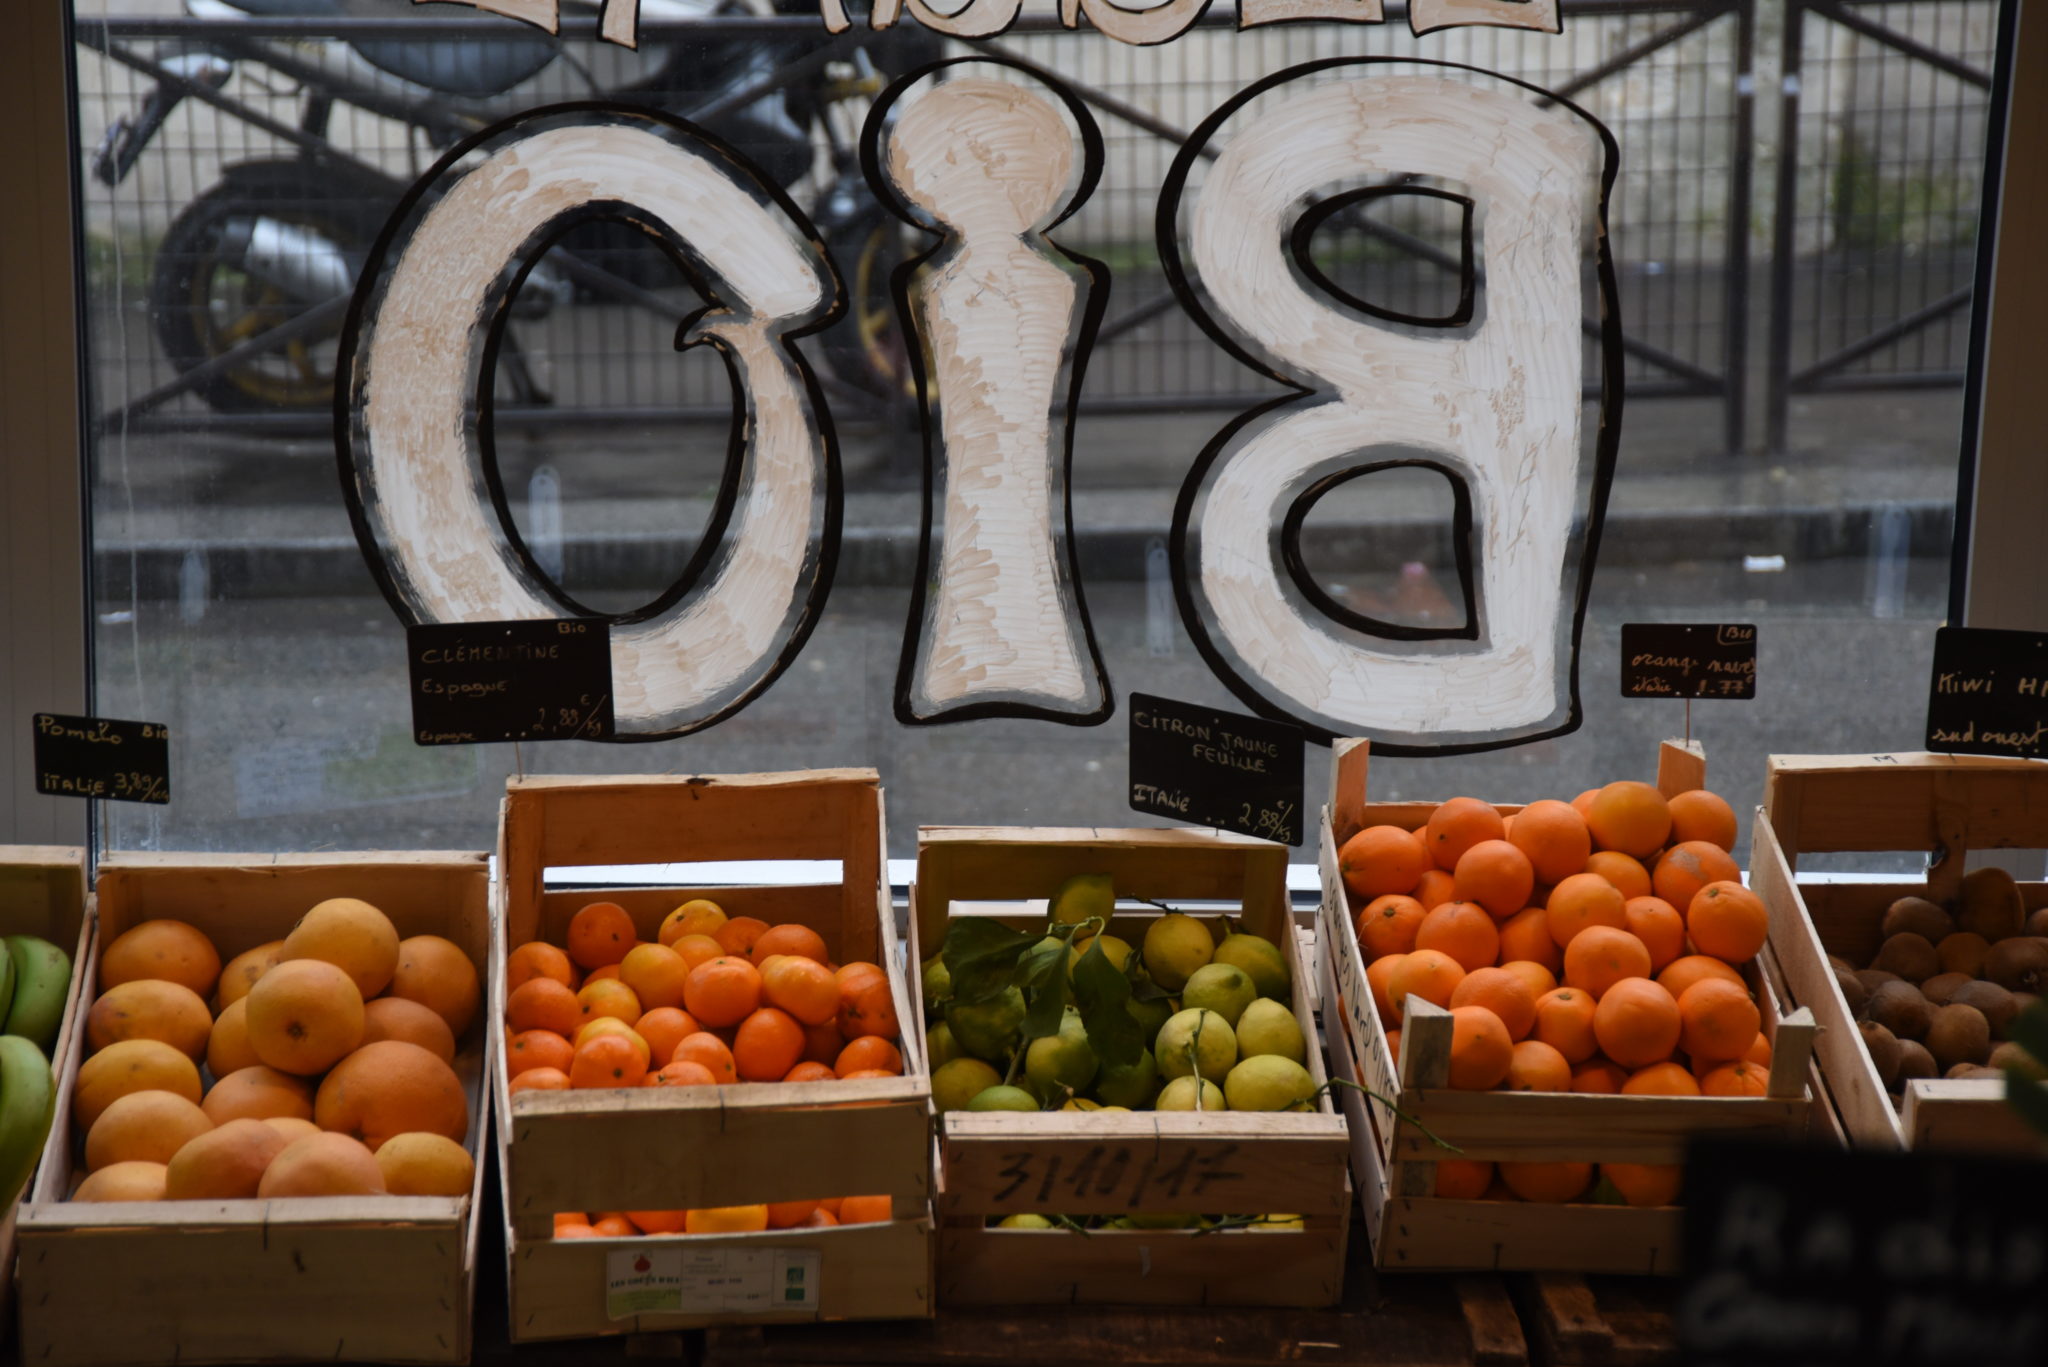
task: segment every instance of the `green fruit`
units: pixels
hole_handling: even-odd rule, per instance
[[[987,1063],[971,1057],[963,1057],[948,1062],[932,1071],[931,1093],[935,1108],[940,1113],[965,1109],[976,1096],[1001,1082],[1001,1075]]]
[[[1020,988],[1011,985],[998,997],[987,1002],[968,1004],[955,1000],[945,1008],[945,1019],[960,1047],[973,1057],[992,1062],[1006,1062],[1019,1043],[1026,1002]]]
[[[1191,916],[1175,913],[1158,918],[1149,926],[1143,940],[1142,957],[1144,965],[1156,983],[1170,992],[1179,992],[1194,972],[1211,961],[1214,951],[1214,939],[1208,927]]]
[[[1168,1082],[1159,1095],[1153,1108],[1157,1111],[1196,1111],[1197,1081],[1193,1076],[1184,1076]],[[1228,1109],[1227,1096],[1215,1083],[1204,1079],[1199,1081],[1200,1111],[1223,1111]]]
[[[68,996],[72,967],[69,957],[60,947],[33,935],[9,935],[5,942],[14,969],[15,989],[3,1024],[4,1033],[26,1038],[47,1054],[55,1040]]]
[[[926,1015],[931,1016],[940,1014],[944,1003],[951,995],[952,988],[950,974],[944,963],[942,955],[935,955],[921,965],[922,983],[922,998]]]
[[[1057,923],[1078,924],[1091,918],[1099,918],[1105,927],[1114,910],[1115,894],[1111,877],[1106,874],[1086,874],[1069,877],[1059,888],[1050,902],[1051,919]]]
[[[1159,1031],[1178,1008],[1173,1003],[1171,998],[1164,997],[1142,1002],[1135,995],[1126,1002],[1127,1010],[1138,1023],[1142,1033],[1144,1043],[1149,1047],[1153,1044]],[[1134,993],[1142,986],[1149,984],[1149,979],[1141,978],[1140,982],[1132,984]]]
[[[1108,1105],[1136,1109],[1150,1103],[1160,1086],[1156,1061],[1148,1048],[1141,1052],[1136,1062],[1124,1068],[1104,1067],[1099,1071],[1095,1083],[1095,1098]]]
[[[1155,1050],[1155,1058],[1162,1076],[1172,1079],[1196,1073],[1215,1082],[1223,1079],[1237,1062],[1237,1044],[1233,1028],[1218,1013],[1198,1008],[1184,1009],[1171,1018],[1160,1032]]]
[[[1020,1212],[1002,1218],[997,1224],[998,1228],[1037,1230],[1050,1230],[1056,1227],[1052,1221],[1045,1216],[1036,1213]]]
[[[1259,997],[1252,978],[1241,969],[1228,965],[1210,963],[1197,970],[1189,979],[1182,993],[1183,1007],[1189,1009],[1205,1009],[1213,1011],[1234,1027],[1246,1008]]]
[[[1114,935],[1104,934],[1081,939],[1078,935],[1070,951],[1070,966],[1077,964],[1091,945],[1100,943],[1104,955],[1119,972],[1123,971],[1133,952],[1132,948],[1128,942]]]
[[[48,1136],[56,1109],[56,1086],[51,1066],[39,1048],[25,1037],[9,1035],[0,1038],[0,1209],[10,1209],[32,1173]]]
[[[926,1032],[927,1067],[934,1070],[959,1058],[967,1057],[947,1024],[942,1020]]]
[[[1264,1055],[1277,1055],[1302,1064],[1306,1059],[1306,1043],[1304,1034],[1292,1010],[1278,1000],[1260,998],[1247,1007],[1234,1025],[1241,1060]]]
[[[1054,1035],[1034,1040],[1027,1050],[1024,1070],[1034,1089],[1050,1100],[1084,1090],[1095,1078],[1099,1063],[1077,1012],[1069,1011],[1064,1014],[1059,1031]]]
[[[1251,978],[1261,997],[1289,1001],[1292,994],[1292,978],[1286,961],[1277,945],[1263,937],[1242,933],[1229,934],[1217,947],[1212,962],[1231,965],[1242,970]]]
[[[966,1108],[969,1112],[1038,1112],[1041,1108],[1039,1101],[1030,1092],[1018,1087],[998,1084],[984,1089],[971,1100]]]
[[[1295,1061],[1276,1055],[1260,1055],[1238,1064],[1229,1071],[1224,1083],[1225,1096],[1231,1109],[1239,1111],[1280,1111],[1290,1109],[1303,1102],[1315,1092],[1316,1086],[1308,1070]]]

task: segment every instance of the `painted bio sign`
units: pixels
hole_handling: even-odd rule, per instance
[[[1157,252],[1179,304],[1217,346],[1290,392],[1231,420],[1189,462],[1169,533],[1174,589],[1185,626],[1213,671],[1250,708],[1319,736],[1364,735],[1394,755],[1490,748],[1570,731],[1579,723],[1577,647],[1620,426],[1619,311],[1605,225],[1618,151],[1608,130],[1572,103],[1504,75],[1423,59],[1340,58],[1280,70],[1227,99],[1184,142],[1157,199]],[[531,620],[579,615],[511,528],[496,487],[485,378],[519,282],[564,226],[596,215],[627,220],[674,250],[711,303],[681,326],[676,345],[715,350],[740,398],[725,486],[697,556],[666,595],[609,625],[616,738],[685,736],[729,717],[772,685],[818,623],[836,566],[843,492],[831,413],[804,343],[844,311],[844,285],[818,231],[775,181],[705,129],[639,106],[586,103],[537,108],[478,133],[450,151],[405,197],[366,267],[344,335],[337,440],[356,531],[389,598],[411,625]],[[979,55],[936,62],[897,79],[869,111],[861,153],[875,199],[928,239],[892,282],[921,405],[926,455],[925,527],[895,698],[896,717],[910,725],[1016,715],[1087,726],[1112,715],[1115,697],[1090,626],[1073,534],[1069,479],[1077,402],[1113,273],[1057,238],[1103,178],[1103,138],[1082,98],[1040,69]],[[1346,481],[1396,466],[1437,471],[1451,486],[1463,620],[1432,629],[1379,620],[1331,599],[1306,570],[1299,543],[1308,509]],[[1407,314],[1351,294],[1319,271],[1306,245],[1320,223],[1398,194],[1430,197],[1460,218],[1457,302],[1436,317]],[[1131,43],[1173,38],[1206,7],[1179,1],[1136,12],[1097,0],[1063,0],[1060,15]],[[1443,0],[1410,7],[1417,28],[1490,23],[1557,31],[1554,4]],[[1592,470],[1582,471],[1581,353],[1589,260],[1603,365]],[[1379,22],[1379,6],[1348,0],[1244,0],[1243,26],[1295,18]],[[965,37],[998,31],[1017,16],[1017,0],[977,0],[948,17],[906,0],[918,23]],[[478,7],[553,26],[554,4],[493,0]],[[602,32],[631,42],[633,6],[612,0]],[[886,28],[902,11],[878,2],[867,22]],[[827,27],[848,22],[828,0]]]

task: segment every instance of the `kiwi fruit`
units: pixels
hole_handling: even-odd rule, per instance
[[[1860,1023],[1859,1027],[1866,1049],[1885,1088],[1889,1091],[1894,1085],[1901,1065],[1900,1043],[1894,1035],[1882,1025],[1867,1020]]]
[[[1864,1013],[1870,993],[1855,973],[1837,968],[1835,972],[1835,978],[1852,1016],[1859,1017]]]
[[[2006,1041],[1995,1045],[1989,1056],[1988,1065],[2001,1071],[2010,1068],[2034,1080],[2048,1080],[2048,1067],[2044,1065],[2022,1046],[2014,1042]]]
[[[2048,937],[2048,906],[2043,906],[2030,913],[2025,923],[2023,933],[2029,936],[2037,936]]]
[[[1872,994],[1865,1012],[1866,1019],[1882,1026],[1897,1039],[1919,1039],[1924,1036],[1936,1010],[1913,984],[1901,981],[1885,984]]]
[[[1951,993],[1947,1004],[1958,1004],[1973,1007],[1985,1016],[1994,1039],[2003,1039],[2011,1020],[2018,1012],[2014,995],[1993,982],[1972,980]]]
[[[1959,1063],[1949,1068],[1943,1075],[1946,1080],[1968,1080],[1997,1079],[2003,1076],[1998,1070],[1983,1065],[1971,1063]]]
[[[1958,930],[1975,933],[1992,943],[2021,934],[2026,918],[2021,896],[2013,875],[2003,868],[1986,867],[1969,872],[1962,880],[1956,923]]]
[[[1937,942],[1954,931],[1955,926],[1948,912],[1934,902],[1918,896],[1907,896],[1893,901],[1882,919],[1882,936],[1887,939],[1899,934],[1916,933],[1931,943]]]
[[[1897,1042],[1900,1059],[1897,1081],[1901,1087],[1912,1080],[1937,1078],[1941,1071],[1933,1054],[1920,1042],[1911,1040]]]
[[[1920,985],[1922,995],[1932,1004],[1937,1007],[1945,1005],[1951,1000],[1954,992],[1964,985],[1976,981],[1971,975],[1961,972],[1945,972],[1928,979]]]
[[[2015,937],[1994,942],[1986,958],[1983,971],[1985,977],[2010,991],[2039,992],[2048,981],[2048,940],[2032,937]]]
[[[1961,931],[1946,937],[1936,944],[1936,953],[1944,973],[1958,973],[1974,978],[1981,975],[1984,961],[1991,945],[1984,937],[1973,932]]]
[[[2035,1006],[2040,998],[2034,993],[2022,991],[2011,993],[2013,1004],[2013,1014],[2015,1018]],[[1995,1038],[2009,1038],[2010,1019],[2003,1028],[1994,1020],[1993,1025]]]
[[[1960,1004],[1952,1004],[1937,1009],[1924,1038],[1925,1046],[1944,1069],[1959,1063],[1984,1063],[1989,1055],[1991,1043],[1989,1024],[1983,1014],[1974,1007]]]
[[[1848,960],[1838,955],[1831,954],[1826,957],[1829,965],[1839,972],[1845,971],[1854,973],[1855,965]]]
[[[1856,977],[1864,986],[1867,993],[1875,993],[1885,982],[1902,981],[1897,974],[1878,969],[1864,969],[1856,971]]]
[[[1932,943],[1926,938],[1914,932],[1904,932],[1889,937],[1883,943],[1871,967],[1893,973],[1915,985],[1943,970]]]

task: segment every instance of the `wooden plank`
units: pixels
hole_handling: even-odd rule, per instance
[[[509,780],[506,795],[516,809],[530,801],[545,803],[546,817],[537,854],[544,867],[797,859],[846,859],[850,804],[870,802],[880,779],[871,768],[735,775],[541,776]]]
[[[1342,1294],[1343,1234],[1341,1227],[1275,1232],[1228,1231],[1209,1234],[1183,1230],[1078,1233],[961,1227],[948,1223],[939,1230],[939,1297],[943,1305],[1203,1305],[1320,1307],[1334,1304]]]
[[[1338,834],[1339,843],[1363,828],[1363,812],[1365,807],[1371,743],[1363,738],[1338,738],[1332,741],[1331,791],[1328,809],[1330,822]]]
[[[1966,849],[2039,848],[2048,844],[2048,766],[2035,761],[1986,757],[1903,753],[1849,756],[1770,756],[1767,762],[1766,805],[1790,853],[1931,850],[1944,842],[1935,814],[1938,800],[1960,806],[1967,814],[1965,825],[1947,834]]]
[[[1668,1276],[1678,1271],[1682,1213],[1679,1207],[1652,1208],[1396,1197],[1389,1202],[1378,1260],[1389,1269],[1417,1271],[1470,1269],[1475,1266],[1511,1270],[1561,1270]]]
[[[1455,1276],[1452,1282],[1472,1340],[1472,1363],[1526,1363],[1528,1359],[1527,1341],[1515,1308],[1501,1279],[1495,1275],[1474,1275]]]
[[[1667,1367],[1679,1359],[1673,1308],[1675,1289],[1668,1280],[1542,1272],[1510,1279],[1510,1285],[1542,1359],[1549,1367]]]
[[[1394,1121],[1396,1163],[1449,1157],[1417,1125],[1464,1151],[1461,1156],[1476,1161],[1677,1163],[1683,1160],[1687,1140],[1697,1136],[1734,1134],[1797,1135],[1805,1130],[1808,1104],[1804,1099],[1676,1097],[1519,1092],[1403,1091],[1400,1108],[1416,1122]]]
[[[1685,740],[1666,740],[1660,745],[1656,785],[1663,797],[1670,798],[1682,793],[1705,788],[1706,782],[1706,756],[1701,742]]]
[[[1931,1149],[2033,1158],[2048,1157],[2048,1137],[2031,1128],[2005,1100],[2006,1083],[2001,1079],[1912,1080],[1905,1090],[1902,1124],[1912,1149]]]

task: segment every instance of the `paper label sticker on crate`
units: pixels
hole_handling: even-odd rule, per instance
[[[732,1248],[670,1249],[612,1251],[607,1258],[606,1310],[610,1319],[620,1320],[653,1314],[749,1314],[783,1312],[813,1312],[818,1308],[821,1256],[816,1250]]]
[[[1929,695],[1925,746],[1929,751],[2027,758],[2048,757],[2048,633],[1945,626],[1937,630]]]
[[[414,738],[420,746],[571,739],[600,740],[612,736],[614,724],[609,630],[602,620],[554,620],[414,625],[406,629]]]
[[[1687,699],[1752,699],[1756,696],[1757,628],[1752,624],[1624,623],[1621,629],[1621,693],[1625,698],[1664,697]]]
[[[1130,696],[1129,763],[1129,806],[1136,811],[1295,845],[1301,843],[1305,737],[1299,727],[1133,692]]]
[[[157,723],[38,713],[33,718],[33,754],[36,790],[39,794],[167,805],[170,799],[167,725]]]

